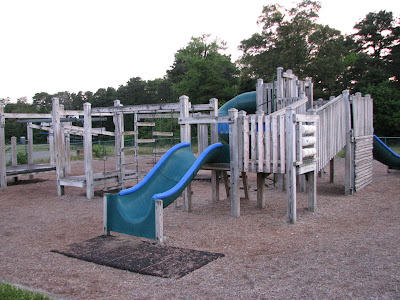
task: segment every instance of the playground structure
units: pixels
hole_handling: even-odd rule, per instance
[[[182,188],[184,210],[191,211],[190,182],[198,166],[211,171],[212,201],[218,201],[220,172],[224,174],[230,173],[229,195],[231,202],[231,216],[240,217],[239,181],[242,174],[244,185],[247,172],[257,173],[257,203],[260,208],[265,207],[265,179],[268,174],[274,174],[286,189],[287,197],[287,220],[292,223],[296,221],[296,181],[300,181],[300,190],[308,189],[310,211],[316,210],[316,174],[330,163],[332,180],[334,180],[333,158],[342,148],[346,149],[346,178],[345,193],[350,194],[364,187],[372,181],[372,143],[373,139],[372,100],[369,96],[351,95],[346,91],[337,97],[331,97],[330,101],[313,101],[312,81],[308,80],[301,81],[289,70],[284,73],[282,68],[278,68],[275,82],[268,83],[258,80],[256,91],[237,96],[219,109],[217,99],[211,99],[208,104],[191,105],[187,96],[181,96],[179,102],[153,105],[124,106],[116,99],[113,107],[93,108],[85,102],[83,111],[68,111],[63,109],[57,98],[53,99],[52,114],[20,114],[16,116],[0,111],[0,155],[4,153],[4,126],[6,118],[52,118],[51,126],[46,129],[53,133],[58,192],[59,197],[64,194],[64,185],[86,188],[87,199],[94,196],[94,187],[105,183],[114,184],[119,188],[125,188],[126,181],[137,179],[138,148],[140,143],[154,142],[139,138],[139,127],[154,127],[154,118],[178,118],[181,143],[191,142],[191,125],[197,125],[198,153],[202,154],[209,144],[216,145],[220,138],[229,141],[229,145],[213,148],[213,159],[204,159],[193,169],[194,162],[185,165],[185,172],[175,184],[181,182],[178,191]],[[92,135],[112,135],[115,139],[116,170],[111,172],[95,174],[92,167]],[[85,172],[83,176],[69,176],[69,138],[70,134],[83,135]],[[146,204],[154,213],[146,226],[152,226],[155,230],[149,237],[162,241],[162,208],[169,204],[164,198],[152,199],[155,194],[164,192],[150,189]],[[92,128],[93,117],[113,117],[115,132],[107,131],[103,128]],[[125,160],[125,151],[134,151],[136,171],[129,170]],[[125,131],[123,117],[127,114],[134,114],[133,131]],[[112,230],[109,219],[115,212],[107,211],[107,200],[105,200],[105,232]],[[83,116],[83,127],[68,125],[71,116]],[[5,160],[1,158],[1,188],[6,186]],[[125,136],[134,136],[135,147],[124,147]],[[124,205],[133,205],[128,193],[122,196],[129,200],[114,209],[125,209]],[[173,132],[159,132],[152,129],[153,136],[173,136]],[[177,193],[172,193],[169,197],[177,197]],[[185,176],[188,171],[191,175]]]
[[[52,136],[49,135],[48,141],[50,153],[50,163],[46,164],[35,164],[33,156],[33,129],[41,129],[40,126],[33,124],[36,120],[51,117],[51,114],[40,114],[18,113],[4,113],[4,106],[0,103],[0,188],[3,189],[7,187],[7,177],[12,177],[17,181],[19,175],[28,175],[31,180],[34,174],[55,171],[56,169],[54,162],[54,153]],[[4,127],[7,118],[12,119],[30,119],[27,122],[27,156],[28,164],[20,165],[17,164],[17,141],[16,137],[11,137],[11,166],[6,166],[7,162],[5,153],[6,149]]]
[[[172,167],[170,157],[174,157],[173,153],[150,172],[146,182],[130,189],[121,191],[118,195],[109,195],[104,198],[104,234],[115,231],[156,239],[161,244],[163,240],[162,211],[183,191],[183,208],[189,211],[191,207],[190,182],[200,167],[212,171],[212,200],[217,202],[219,193],[219,171],[230,171],[230,186],[231,216],[240,217],[239,177],[249,172],[257,173],[257,203],[260,208],[265,207],[265,178],[267,174],[277,174],[286,186],[287,202],[287,220],[291,223],[296,222],[296,181],[299,176],[301,190],[308,189],[310,211],[316,211],[316,173],[322,170],[329,162],[331,167],[331,180],[334,180],[333,159],[340,150],[345,148],[346,158],[346,175],[345,194],[351,194],[372,182],[372,161],[373,119],[372,100],[369,95],[362,97],[360,93],[350,96],[348,90],[326,103],[313,104],[312,85],[311,81],[300,81],[290,71],[284,72],[278,67],[277,82],[264,84],[262,80],[258,81],[256,92],[251,92],[240,95],[231,100],[218,110],[214,109],[207,114],[189,116],[190,103],[187,96],[180,96],[180,104],[181,148],[187,147],[186,143],[190,141],[191,125],[198,125],[199,154],[204,150],[206,158],[208,154],[208,126],[210,126],[212,152],[218,158],[206,159],[201,155],[196,161],[190,161],[178,177],[173,179],[166,175],[169,184],[156,189],[151,183],[157,178],[158,170],[164,167],[163,163]],[[218,143],[218,136],[229,142],[229,150]],[[140,221],[146,230],[131,231]],[[179,159],[172,159],[176,164]]]

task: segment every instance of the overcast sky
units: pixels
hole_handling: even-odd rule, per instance
[[[37,92],[46,92],[50,94],[62,91],[78,92],[83,91],[96,92],[98,88],[115,87],[124,84],[132,77],[140,77],[146,80],[163,77],[172,64],[176,51],[186,46],[192,36],[198,37],[204,33],[209,33],[227,42],[228,50],[224,53],[232,55],[234,61],[242,54],[237,49],[240,41],[261,30],[256,23],[263,6],[278,1],[260,0],[204,0],[200,1],[182,0],[152,0],[146,1],[124,0],[0,0],[0,99],[10,97],[13,101],[26,95],[30,100]],[[364,18],[368,12],[384,9],[393,12],[397,18],[400,14],[400,0],[322,0],[319,23],[326,24],[345,33],[351,33],[354,24]],[[287,7],[293,7],[293,0],[280,0],[279,3]]]

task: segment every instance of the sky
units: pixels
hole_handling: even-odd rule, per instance
[[[197,37],[209,33],[227,42],[228,49],[224,53],[232,55],[232,60],[236,60],[241,54],[237,49],[241,41],[260,31],[261,27],[257,25],[257,20],[261,13],[263,6],[278,2],[267,0],[204,0],[200,1],[184,0],[152,0],[146,1],[124,0],[0,0],[0,99],[9,97],[13,103],[20,97],[27,97],[29,102],[36,93],[45,92],[52,94],[63,91],[75,93],[89,91],[96,92],[99,88],[118,87],[125,84],[131,77],[141,77],[144,81],[163,77],[174,62],[174,54],[189,43],[192,36]],[[396,17],[400,17],[400,0],[322,0],[319,23],[341,30],[343,34],[352,33],[353,26],[365,17],[367,13],[382,10],[392,11]],[[291,0],[279,0],[280,4],[288,8],[293,7],[295,2]]]

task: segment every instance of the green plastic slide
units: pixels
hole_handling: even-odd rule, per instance
[[[226,148],[221,143],[217,143],[210,146],[196,159],[190,147],[190,143],[180,143],[171,148],[160,160],[139,184],[128,189],[120,191],[119,194],[107,194],[106,210],[107,220],[105,230],[117,232],[146,238],[155,239],[155,200],[162,199],[164,208],[171,204],[182,192],[193,179],[204,163],[213,162],[220,157],[226,156]]]
[[[391,168],[392,169],[400,169],[400,155],[397,154],[384,143],[376,136],[374,134],[373,147],[373,155],[375,159]]]

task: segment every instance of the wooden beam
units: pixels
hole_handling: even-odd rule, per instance
[[[163,244],[164,240],[163,227],[163,201],[161,200],[156,200],[155,203],[155,225],[156,241],[158,245],[159,245]]]
[[[286,182],[287,204],[287,221],[290,223],[296,223],[296,167],[294,164],[296,156],[296,136],[294,120],[294,114],[295,110],[291,107],[286,107],[286,121],[285,119],[286,127]]]
[[[238,132],[237,128],[238,126],[237,121],[238,117],[238,113],[237,109],[233,108],[229,110],[229,116],[234,122],[229,125],[230,157],[230,175],[231,187],[230,191],[231,195],[230,194],[231,200],[231,216],[236,218],[240,216],[240,206],[239,183],[239,172],[238,149]]]
[[[86,183],[86,195],[89,200],[93,198],[94,196],[93,168],[92,163],[93,159],[92,148],[92,132],[91,109],[91,104],[87,102],[83,104],[84,110],[84,164]]]

